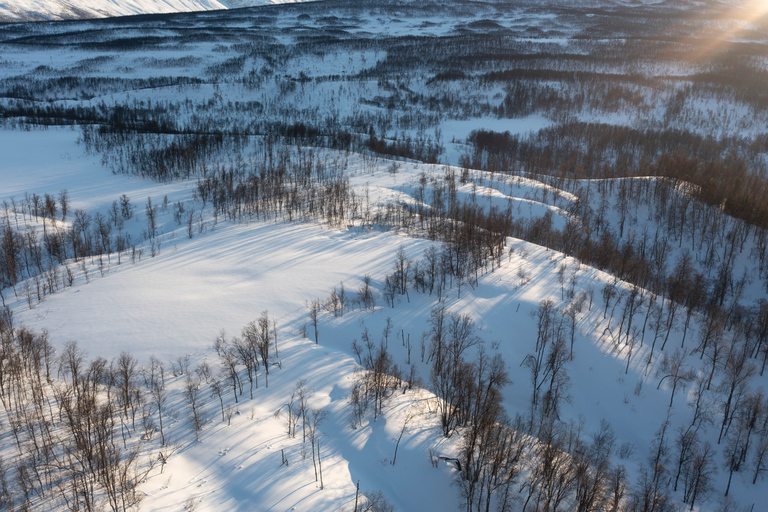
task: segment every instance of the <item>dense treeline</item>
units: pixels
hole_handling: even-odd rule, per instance
[[[528,137],[478,130],[469,137],[477,151],[467,162],[494,171],[517,171],[521,166],[531,174],[551,174],[566,178],[608,178],[634,176],[653,176],[672,179],[679,183],[692,185],[689,191],[692,197],[722,209],[726,213],[761,228],[768,228],[768,204],[765,200],[768,182],[764,160],[761,155],[765,150],[762,140],[716,140],[677,130],[660,132],[640,131],[631,128],[581,123],[577,123],[544,130],[534,136]]]
[[[469,138],[477,152],[469,157],[478,163],[490,166],[488,170],[515,169],[516,164],[525,166],[528,171],[533,173],[552,174],[582,178],[601,178],[646,175],[639,166],[658,159],[661,155],[681,153],[694,158],[710,161],[727,156],[729,150],[750,159],[750,166],[760,163],[760,153],[765,150],[759,142],[746,138],[717,139],[678,129],[655,131],[598,123],[573,122],[547,128],[530,135],[515,135],[479,130],[472,133]],[[754,172],[761,173],[764,169],[758,166]]]
[[[81,139],[87,150],[102,154],[104,162],[116,173],[135,175],[163,182],[168,182],[176,179],[205,178],[210,168],[223,159],[231,159],[234,154],[242,161],[244,152],[257,134],[265,149],[256,149],[255,153],[265,153],[260,158],[272,165],[278,153],[289,155],[285,144],[295,144],[299,146],[323,146],[346,151],[357,145],[352,134],[346,131],[322,130],[314,126],[299,122],[290,124],[276,123],[263,123],[253,124],[244,131],[235,130],[226,132],[165,129],[156,130],[157,121],[136,120],[135,128],[126,127],[126,120],[121,117],[120,121],[97,127],[89,126],[83,127]],[[125,112],[132,117],[136,113]],[[134,121],[127,121],[130,126]]]
[[[199,179],[196,191],[198,198],[205,204],[209,203],[213,206],[215,214],[221,214],[233,220],[282,218],[288,220],[321,220],[337,226],[352,222],[371,207],[363,204],[363,198],[357,197],[350,187],[344,171],[346,164],[342,161],[328,161],[318,156],[311,150],[293,152],[287,147],[275,147],[267,144],[262,147],[253,167],[242,165],[214,169],[205,177]]]
[[[40,101],[51,101],[61,99],[84,99],[89,100],[96,96],[119,92],[153,88],[195,85],[203,83],[201,79],[183,76],[172,77],[168,76],[161,76],[142,79],[136,78],[130,79],[106,77],[72,76],[30,79],[27,75],[4,79],[0,92],[0,97],[7,98]],[[46,70],[40,70],[41,75]]]
[[[421,139],[413,140],[409,137],[399,140],[389,141],[377,138],[372,132],[366,144],[366,146],[373,152],[398,158],[414,159],[428,163],[437,163],[439,154],[441,149],[437,145],[430,141]]]

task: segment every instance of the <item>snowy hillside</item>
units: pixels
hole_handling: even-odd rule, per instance
[[[144,14],[199,11],[225,9],[224,5],[216,0],[170,0],[128,0],[119,2],[94,0],[86,3],[55,0],[11,0],[0,3],[0,21],[10,22],[27,21],[76,19],[95,18]]]
[[[59,354],[74,339],[87,359],[98,356],[117,362],[122,352],[132,355],[143,372],[157,364],[166,366],[165,424],[145,420],[139,453],[158,452],[165,460],[161,468],[146,461],[137,469],[149,471],[139,493],[143,509],[172,510],[182,505],[200,510],[251,510],[254,506],[284,510],[353,509],[358,481],[364,492],[376,499],[378,490],[399,510],[458,510],[463,498],[452,482],[458,477],[454,465],[443,461],[432,467],[429,456],[460,457],[460,436],[443,437],[435,396],[409,386],[429,386],[435,307],[445,307],[446,322],[465,314],[477,328],[470,349],[502,357],[511,382],[504,387],[504,407],[527,423],[530,413],[527,355],[534,350],[541,303],[552,300],[555,316],[574,310],[574,334],[561,327],[574,358],[562,371],[564,400],[558,407],[563,424],[577,427],[586,440],[609,424],[617,463],[629,482],[641,478],[641,462],[665,418],[670,419],[669,435],[691,422],[686,402],[696,403],[696,387],[687,376],[677,395],[664,381],[667,356],[678,355],[682,332],[673,332],[667,352],[658,352],[666,331],[651,318],[645,343],[623,341],[621,310],[633,288],[561,254],[514,239],[494,271],[430,294],[408,283],[408,294],[387,296],[386,285],[402,247],[408,266],[414,270],[433,244],[424,240],[352,224],[342,228],[286,220],[233,223],[193,199],[194,182],[182,181],[166,185],[105,173],[96,157],[84,154],[72,131],[48,130],[41,132],[3,132],[2,149],[13,172],[6,176],[6,200],[67,188],[72,209],[110,216],[111,202],[123,193],[138,202],[145,196],[155,205],[157,237],[119,255],[70,263],[74,281],[38,297],[32,287],[4,291],[16,324],[47,331],[47,338]],[[441,180],[449,168],[382,161],[312,150],[305,156],[344,167],[357,194],[368,195],[373,209],[416,195],[421,177]],[[243,371],[244,394],[226,382],[225,362],[213,347],[220,341],[235,345],[245,325],[268,312],[279,332],[270,372],[260,367],[253,392]],[[549,187],[536,181],[472,172],[457,194],[482,206],[510,203],[523,218],[561,209],[541,199]],[[387,345],[407,384],[391,396],[377,420],[370,410],[357,420],[352,398],[369,337],[375,347]],[[288,435],[291,413],[302,426],[299,396],[305,396],[308,411],[322,415],[316,430],[299,426],[298,435]],[[134,214],[120,229],[138,241],[147,230],[148,213],[137,203]],[[740,503],[758,501],[762,489],[740,480],[733,483]],[[318,436],[322,460],[322,488],[305,435]],[[365,274],[372,276],[374,306],[368,310],[359,300]],[[655,312],[648,293],[636,303],[638,325]],[[198,391],[199,427],[189,414],[189,382]],[[694,415],[694,422],[713,446],[718,434]],[[693,355],[685,363],[706,378],[709,368]],[[172,218],[181,203],[193,215],[179,223]],[[521,463],[517,471],[535,473],[536,458]],[[339,310],[328,297],[347,288]],[[25,149],[42,141],[47,150],[30,155]],[[693,347],[704,333],[690,332],[688,346]],[[220,408],[212,383],[225,389]],[[316,298],[320,306],[316,327],[311,312]],[[11,223],[27,221],[9,211]],[[723,474],[709,485],[725,486]],[[619,299],[604,294],[613,285]],[[566,192],[559,201],[574,201]],[[764,377],[751,385],[765,385]]]
[[[65,20],[84,19],[149,14],[190,12],[240,8],[262,5],[290,3],[301,0],[146,0],[90,0],[85,2],[62,0],[3,0],[0,4],[0,22],[19,22],[49,20]]]

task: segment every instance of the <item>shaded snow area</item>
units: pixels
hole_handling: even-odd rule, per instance
[[[470,330],[464,356],[468,362],[500,357],[509,381],[501,386],[503,407],[523,449],[508,496],[494,492],[491,506],[506,502],[510,510],[522,510],[545,453],[530,434],[532,382],[530,367],[542,332],[542,315],[551,314],[564,340],[557,429],[590,447],[598,432],[612,440],[607,463],[618,469],[632,492],[647,479],[648,463],[663,445],[669,482],[676,478],[677,438],[693,421],[700,443],[716,451],[717,467],[727,444],[718,444],[726,377],[716,376],[709,391],[697,392],[696,374],[705,381],[712,363],[690,351],[702,340],[705,323],[698,313],[684,334],[682,313],[667,335],[648,306],[671,303],[621,281],[552,250],[511,238],[496,262],[470,276],[448,279],[442,290],[420,291],[409,282],[405,294],[387,291],[399,257],[411,271],[423,267],[425,257],[443,243],[358,221],[340,227],[320,220],[230,219],[200,201],[198,180],[176,180],[164,185],[102,169],[100,156],[87,153],[75,130],[53,129],[1,132],[3,219],[31,236],[69,228],[77,220],[76,209],[109,218],[113,202],[126,195],[134,208],[119,228],[132,237],[129,248],[65,263],[72,273],[72,282],[37,295],[33,278],[2,291],[17,326],[46,332],[57,361],[72,353],[73,340],[87,361],[101,356],[118,368],[121,354],[135,357],[137,389],[163,369],[161,417],[152,391],[144,390],[134,416],[118,414],[117,437],[139,455],[135,495],[143,510],[355,510],[355,503],[406,510],[461,510],[468,497],[455,459],[464,462],[465,428],[458,424],[445,438],[439,382],[435,377],[435,320],[442,310],[447,336],[462,324]],[[440,183],[457,176],[455,197],[486,212],[509,208],[522,223],[545,217],[560,230],[568,226],[573,206],[607,183],[585,181],[571,193],[533,179],[442,166],[390,161],[320,149],[286,147],[289,152],[337,165],[373,216],[394,204],[427,204],[424,183]],[[273,340],[267,368],[259,364],[251,384],[243,363],[233,363],[243,390],[232,381],[225,352],[247,336],[245,325],[265,319]],[[360,412],[354,396],[366,374],[361,365],[383,350],[390,359],[388,371],[397,376],[379,411],[375,403]],[[66,188],[71,210],[63,221],[36,219],[26,206],[33,196],[57,195]],[[733,475],[730,491],[734,506],[749,506],[764,497],[765,485],[752,485],[750,469]],[[712,466],[708,491],[697,498],[696,510],[717,510],[730,473]],[[655,230],[652,212],[638,211],[623,220],[627,233]],[[17,460],[17,446],[10,428],[0,430],[2,461]],[[28,500],[33,509],[65,508],[63,498],[34,495]],[[631,342],[622,312],[632,296],[637,303]],[[673,358],[682,357],[687,377],[677,381],[669,377]],[[53,362],[51,386],[71,378]],[[156,236],[149,237],[147,200],[154,206]],[[743,392],[766,386],[766,378],[754,374]],[[369,275],[373,304],[358,301]],[[173,219],[179,204],[192,213],[190,221]],[[744,300],[760,298],[762,290],[746,287]],[[10,402],[0,413],[0,424],[8,426]],[[670,499],[682,502],[682,479]],[[617,228],[619,217],[611,214],[604,222]],[[344,289],[343,306],[333,300]],[[749,272],[749,259],[737,263]]]

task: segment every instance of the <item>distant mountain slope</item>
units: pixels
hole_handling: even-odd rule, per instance
[[[200,11],[247,7],[258,5],[286,3],[292,3],[293,0],[135,0],[89,0],[85,2],[80,2],[73,0],[0,0],[0,22],[13,22],[54,20],[96,18],[144,14]]]
[[[227,7],[216,0],[93,0],[86,2],[77,2],[69,0],[5,0],[0,3],[0,21],[26,21],[95,18],[153,13],[160,13],[226,9]]]
[[[256,6],[261,5],[279,4],[294,3],[300,3],[308,0],[221,0],[221,3],[225,5],[227,8],[232,9]]]

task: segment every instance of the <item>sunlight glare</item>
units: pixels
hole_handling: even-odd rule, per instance
[[[695,46],[695,40],[708,40],[708,42],[699,48],[695,53],[691,60],[696,63],[702,63],[725,52],[731,44],[737,42],[741,33],[745,32],[751,29],[768,15],[768,0],[748,0],[724,11],[717,19],[722,29],[712,30],[714,23],[706,23],[706,27],[691,37],[691,42]]]

